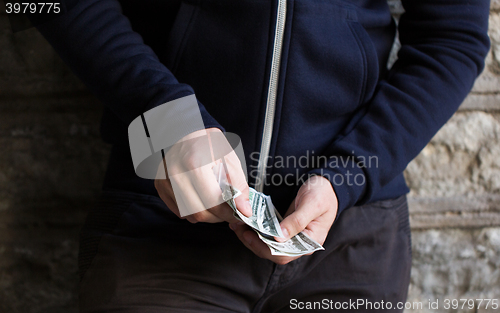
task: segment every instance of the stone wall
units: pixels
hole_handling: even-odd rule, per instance
[[[410,198],[410,207],[413,244],[413,264],[409,297],[409,301],[421,301],[427,305],[429,300],[459,299],[500,298],[500,1],[494,0],[491,4],[490,22],[489,31],[492,47],[487,57],[485,70],[477,80],[472,91],[458,111],[408,167],[404,174],[411,189]],[[398,1],[390,2],[396,15],[403,12]],[[407,312],[451,312],[451,310],[409,310]],[[477,312],[466,308],[454,312]]]
[[[100,188],[109,148],[100,140],[98,132],[101,105],[71,73],[40,35],[34,29],[12,34],[5,14],[0,13],[0,253],[0,312],[43,313],[76,312],[77,269],[76,264],[78,231],[84,220],[87,207]],[[406,176],[411,189],[410,202],[414,260],[409,300],[427,303],[428,299],[463,298],[500,298],[500,117],[500,1],[493,0],[490,20],[492,46],[486,68],[461,108],[407,169]],[[396,16],[401,13],[401,7],[397,1],[389,1]],[[470,309],[457,312],[476,312]]]
[[[100,188],[109,148],[100,140],[99,125],[101,106],[95,98],[88,94],[85,87],[69,70],[36,30],[32,29],[12,34],[6,14],[0,12],[0,271],[0,312],[11,313],[66,313],[77,312],[76,307],[78,232],[84,220],[88,204]]]

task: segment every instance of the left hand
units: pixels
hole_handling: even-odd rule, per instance
[[[284,219],[280,224],[285,238],[274,237],[276,240],[282,242],[287,240],[302,231],[322,245],[325,241],[329,231],[336,217],[337,213],[338,203],[336,195],[331,184],[326,178],[319,176],[313,176],[306,181],[299,190],[297,195],[285,215]],[[301,257],[275,256],[272,255],[267,245],[259,239],[258,235],[249,227],[240,222],[231,224],[230,226],[244,245],[252,251],[258,256],[262,258],[268,259],[278,264],[283,265]]]

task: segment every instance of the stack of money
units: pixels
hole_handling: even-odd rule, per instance
[[[296,235],[284,242],[278,242],[273,237],[284,237],[281,230],[280,223],[283,219],[273,204],[270,197],[259,192],[252,188],[249,191],[249,198],[252,209],[252,217],[245,217],[236,207],[234,199],[242,193],[228,184],[221,185],[223,199],[233,210],[236,218],[252,228],[258,235],[261,240],[269,246],[272,255],[287,256],[298,256],[311,253],[320,250],[325,250],[322,246],[302,232]]]

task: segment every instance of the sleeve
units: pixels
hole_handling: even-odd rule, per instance
[[[202,119],[201,128],[217,127],[223,129],[193,95],[195,91],[188,85],[179,83],[174,76],[160,61],[151,48],[144,43],[141,36],[132,30],[130,22],[121,12],[121,6],[117,0],[65,0],[65,7],[70,8],[54,19],[53,15],[45,20],[39,16],[28,16],[37,28],[74,72],[103,103],[114,114],[127,125],[144,113],[167,103],[180,98],[187,99],[187,108],[176,106],[171,111],[167,105],[163,113],[167,116],[176,115],[172,128],[182,124],[185,130],[195,131],[200,129],[200,121],[196,119],[201,115]],[[167,124],[161,131],[170,131]]]
[[[488,28],[489,0],[402,0],[405,11],[400,20],[399,31],[401,46],[397,60],[385,79],[379,82],[373,97],[364,108],[361,116],[351,123],[327,149],[325,155],[352,158],[357,161],[340,166],[338,162],[333,163],[329,160],[320,168],[310,171],[308,175],[322,175],[329,179],[337,195],[339,204],[338,213],[350,207],[369,202],[378,191],[403,172],[407,165],[418,154],[458,108],[472,87],[475,80],[484,67],[484,60],[489,48]],[[348,184],[335,182],[336,175],[349,176],[364,175],[364,184]],[[371,157],[378,160],[377,166],[369,168],[363,162]]]

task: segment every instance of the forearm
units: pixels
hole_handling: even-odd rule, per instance
[[[348,129],[344,130],[342,136],[327,148],[326,155],[345,157],[352,157],[357,161],[377,159],[377,166],[352,166],[348,168],[326,163],[322,169],[314,170],[313,174],[328,173],[330,177],[339,174],[344,176],[361,174],[365,176],[365,184],[333,184],[339,200],[339,210],[367,202],[382,188],[402,172],[410,161],[421,151],[436,132],[441,128],[457,109],[471,88],[475,79],[483,69],[483,61],[489,47],[487,28],[489,1],[424,1],[403,1],[406,11],[401,19],[399,28],[401,44],[398,59],[386,79],[380,81],[373,97],[365,107],[362,117]]]
[[[141,36],[133,30],[128,20],[121,12],[120,4],[115,0],[87,0],[78,2],[68,12],[54,19],[42,23],[37,26],[39,30],[73,71],[104,104],[127,125],[146,111],[159,106],[169,101],[193,94],[193,89],[188,85],[179,83],[172,73],[160,62],[152,49],[144,43]],[[206,125],[217,126],[217,122],[211,117],[202,105],[198,103],[199,109]]]

